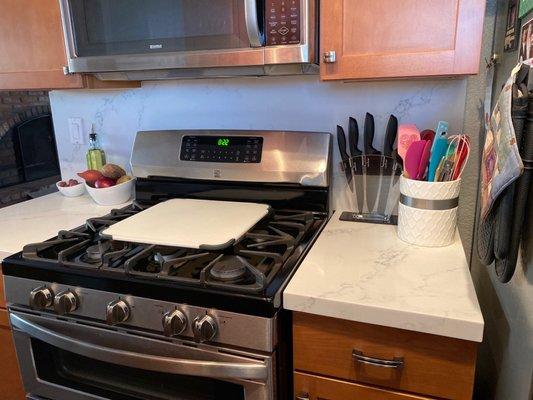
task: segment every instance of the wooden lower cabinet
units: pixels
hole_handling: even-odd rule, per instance
[[[311,398],[332,400],[352,397],[334,396],[335,393],[370,393],[359,398],[368,399],[378,398],[393,399],[412,398],[413,394],[435,398],[468,400],[472,398],[477,348],[477,343],[458,339],[356,322],[301,313],[293,313],[293,351],[294,369],[296,374],[308,374],[317,378],[310,380],[295,376],[297,394],[304,389],[298,387],[298,383],[307,382],[318,394]],[[372,397],[373,388],[383,388],[389,397]],[[330,381],[317,377],[330,377],[339,381]]]
[[[303,373],[295,372],[294,379],[295,399],[300,400],[348,400],[352,399],[371,400],[418,400],[429,399],[428,397],[424,397],[362,385],[329,378],[321,377]]]
[[[25,392],[23,388],[22,382],[15,351],[12,334],[8,320],[8,314],[6,309],[0,309],[0,359],[2,363],[0,370],[0,398],[8,400],[21,400],[25,399]]]

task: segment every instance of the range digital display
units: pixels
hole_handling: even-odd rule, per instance
[[[180,160],[189,161],[211,162],[232,163],[260,163],[262,154],[263,138],[259,137],[231,136],[211,136],[204,135],[200,136],[184,136],[181,147],[180,156]]]

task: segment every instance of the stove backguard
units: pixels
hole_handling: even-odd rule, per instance
[[[294,184],[306,187],[328,187],[330,183],[331,136],[329,133],[315,132],[232,130],[192,130],[184,131],[142,131],[137,133],[132,151],[131,166],[134,175],[141,178],[157,176],[212,181],[285,184]]]

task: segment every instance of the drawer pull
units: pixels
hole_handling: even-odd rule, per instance
[[[295,397],[295,400],[310,400],[309,394],[307,393],[303,393]]]
[[[404,361],[403,357],[395,357],[391,360],[387,360],[371,357],[365,356],[361,351],[353,349],[352,356],[356,362],[375,366],[379,367],[390,368],[402,368],[404,365]]]

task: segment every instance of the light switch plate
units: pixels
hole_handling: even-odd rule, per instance
[[[68,123],[70,139],[71,144],[77,145],[81,145],[85,143],[84,139],[83,122],[82,118],[68,118]]]

